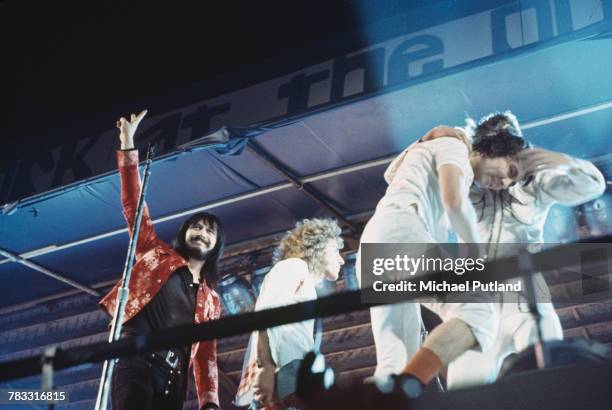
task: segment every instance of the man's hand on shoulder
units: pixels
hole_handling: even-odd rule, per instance
[[[422,142],[433,140],[439,138],[445,137],[449,137],[458,139],[466,144],[471,151],[471,143],[467,136],[466,136],[464,132],[457,128],[450,127],[448,126],[440,125],[435,127],[426,133],[420,140]]]

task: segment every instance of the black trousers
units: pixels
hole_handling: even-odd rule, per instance
[[[185,400],[188,380],[186,360],[180,360],[178,366],[172,369],[159,358],[146,355],[120,358],[114,369],[112,383],[112,400],[113,410],[131,410],[135,409],[144,410],[181,410]]]

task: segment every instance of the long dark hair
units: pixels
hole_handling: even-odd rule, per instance
[[[481,119],[478,125],[473,130],[473,150],[486,157],[494,158],[515,155],[522,150],[530,147],[529,143],[524,139],[517,118],[509,111],[492,113]]]
[[[186,233],[190,227],[200,221],[202,221],[209,226],[216,226],[217,236],[216,243],[212,250],[207,254],[205,262],[200,273],[200,280],[204,279],[210,287],[215,288],[219,279],[218,266],[219,261],[223,254],[225,239],[225,232],[220,220],[213,214],[205,212],[201,212],[193,215],[184,221],[176,235],[173,245],[174,249],[182,256],[186,259],[189,259],[189,249],[185,241]]]
[[[492,158],[517,155],[522,150],[531,148],[531,144],[524,137],[517,118],[511,111],[506,111],[502,112],[495,112],[481,118],[477,126],[472,122],[470,126],[473,137],[473,142],[472,149],[483,156]],[[514,201],[523,204],[521,200],[515,197],[506,189],[495,193],[493,197],[493,206],[497,207],[498,195],[501,202],[502,210],[506,209],[516,221],[520,221],[511,206]],[[479,202],[483,202],[481,215],[478,218],[478,222],[483,220],[487,197],[483,194]],[[533,175],[528,175],[519,183],[524,187],[533,181]],[[491,232],[490,240],[492,238],[493,232]]]

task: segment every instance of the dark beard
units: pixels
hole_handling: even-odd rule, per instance
[[[197,247],[193,247],[188,244],[186,244],[186,251],[188,258],[197,260],[201,261],[205,261],[210,251],[203,251]]]

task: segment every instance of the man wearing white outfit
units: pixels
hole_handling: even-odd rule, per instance
[[[344,263],[339,251],[343,246],[341,230],[335,221],[330,219],[305,219],[285,235],[275,252],[274,259],[275,265],[265,276],[255,308],[256,311],[303,302],[317,298],[316,285],[325,279],[335,282]],[[279,403],[279,398],[275,396],[275,374],[279,369],[295,360],[300,360],[315,347],[313,335],[314,319],[288,324],[252,333],[243,364],[242,375],[235,402],[239,406],[246,406],[278,409],[287,407],[287,403]]]
[[[574,206],[593,200],[605,191],[605,181],[603,175],[591,162],[556,152],[540,149],[526,149],[517,154],[522,181],[500,190],[487,189],[477,182],[471,187],[470,198],[478,216],[478,230],[484,242],[490,244],[486,254],[492,258],[508,256],[512,249],[512,244],[527,243],[543,243],[543,229],[550,207],[555,204]],[[468,351],[451,363],[448,370],[447,384],[450,389],[492,382],[496,379],[503,361],[508,355],[521,351],[534,344],[537,332],[534,320],[523,297],[511,297],[508,293],[500,295],[501,303],[494,304],[501,320],[493,346],[486,352]],[[494,145],[500,133],[508,132],[514,135],[523,136],[516,118],[510,111],[484,117],[474,131],[474,149],[478,149],[478,145]],[[544,302],[551,298],[542,274],[535,275],[535,285],[544,340],[561,340],[563,336],[561,325],[552,303]],[[490,186],[493,181],[485,181]]]
[[[493,156],[471,151],[463,131],[440,127],[429,132],[440,138],[411,145],[391,163],[384,176],[389,185],[374,214],[364,229],[360,243],[447,243],[452,228],[464,243],[480,243],[476,215],[468,196],[469,189],[475,176],[484,182],[492,181],[509,185],[518,174],[511,156],[523,148],[524,142],[521,138],[508,137],[505,151]],[[419,349],[421,324],[420,304],[412,302],[376,307],[370,310],[377,360],[375,377],[402,374],[400,384],[411,378],[418,380],[422,387],[454,359],[469,349],[486,350],[491,346],[496,334],[498,323],[493,303],[449,303],[435,301],[422,304],[437,313],[444,321],[426,339]]]

